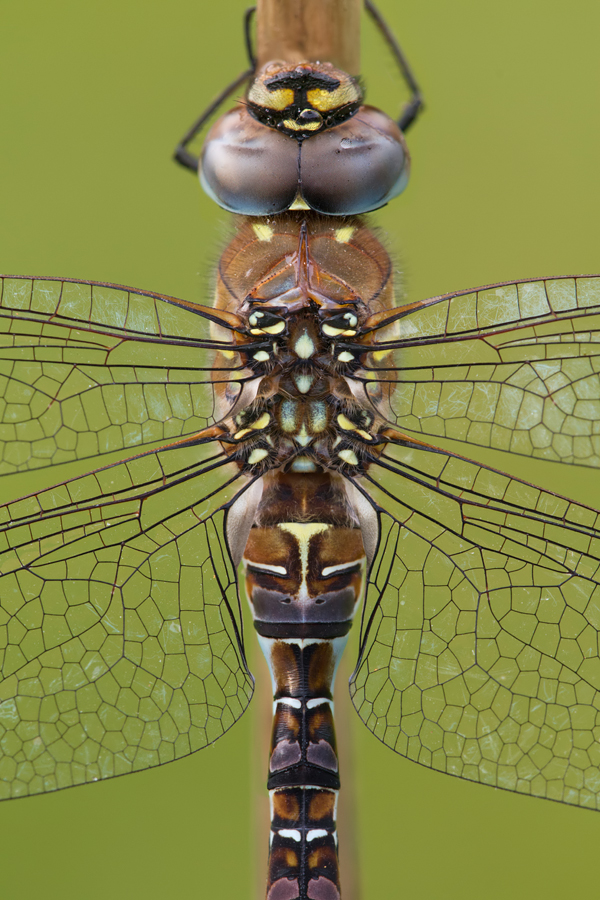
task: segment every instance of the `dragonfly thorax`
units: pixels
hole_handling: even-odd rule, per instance
[[[253,401],[238,411],[228,424],[229,432],[224,438],[224,444],[244,469],[255,474],[282,467],[293,472],[313,473],[323,469],[360,471],[367,463],[367,456],[377,441],[377,431],[383,420],[371,411],[357,403],[351,386],[352,374],[360,363],[352,353],[347,352],[348,361],[340,361],[339,341],[355,335],[358,322],[357,312],[347,309],[320,320],[308,310],[275,321],[266,312],[263,319],[256,319],[256,313],[250,313],[250,321],[265,322],[267,332],[278,329],[270,351],[264,351],[264,376],[259,378]]]

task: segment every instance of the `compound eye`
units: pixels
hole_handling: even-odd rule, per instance
[[[218,120],[210,131],[205,142],[199,173],[202,186],[211,198],[228,211],[246,215],[270,215],[282,213],[292,204],[298,188],[298,145],[288,137],[255,120],[244,107],[227,113]]]
[[[320,131],[311,139],[303,142],[301,149],[302,196],[306,203],[317,212],[328,215],[358,215],[381,207],[400,193],[407,184],[409,172],[409,155],[403,136],[395,122],[378,110],[363,106],[353,117],[339,125]]]

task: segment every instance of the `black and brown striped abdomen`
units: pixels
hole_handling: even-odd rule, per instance
[[[339,476],[326,474],[308,479],[300,475],[279,473],[266,484],[244,554],[246,588],[260,642],[272,675],[274,708],[268,782],[271,799],[271,840],[266,900],[340,900],[336,826],[337,796],[340,784],[333,712],[333,684],[352,620],[364,592],[366,560],[361,531]]]

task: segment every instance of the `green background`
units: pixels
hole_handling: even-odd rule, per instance
[[[204,302],[210,301],[210,265],[217,258],[228,223],[189,176],[169,161],[175,141],[222,85],[244,67],[240,0],[174,0],[169,4],[152,0],[14,0],[2,9],[0,120],[0,269],[8,273],[68,276],[119,282]],[[501,280],[542,275],[586,273],[600,271],[598,145],[600,136],[599,5],[593,0],[418,1],[379,0],[422,82],[428,108],[409,139],[414,172],[407,193],[375,217],[396,253],[410,299]],[[7,803],[0,807],[0,892],[5,900],[44,900],[252,898],[256,866],[262,873],[267,852],[253,859],[252,716],[251,712],[219,742],[192,757],[154,771],[44,797]],[[406,762],[378,743],[354,716],[355,765],[362,900],[388,898],[485,900],[564,897],[597,891],[600,815],[465,783]],[[595,470],[574,471],[469,448],[468,455],[592,504],[600,505],[600,478]],[[392,67],[369,28],[365,33],[364,75],[373,101],[395,108]],[[0,488],[5,493],[31,489],[32,479]]]

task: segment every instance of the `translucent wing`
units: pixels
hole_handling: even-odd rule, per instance
[[[214,741],[241,716],[250,699],[253,685],[244,658],[236,577],[224,537],[225,506],[236,489],[245,485],[208,435],[122,462],[0,508],[0,799],[38,793],[151,767],[186,755]]]
[[[412,306],[395,324],[399,335],[386,346],[401,349],[396,358],[396,368],[367,372],[369,380],[395,386],[390,399],[390,417],[404,430],[445,437],[534,457],[588,466],[600,466],[600,276],[507,283],[440,297]]]
[[[250,373],[241,371],[237,355],[230,350],[227,368],[220,379],[218,367],[211,380],[205,349],[219,349],[228,344],[209,338],[210,310],[167,297],[113,285],[52,279],[0,278],[0,475],[52,465],[175,438],[205,428],[215,416],[215,386],[222,382],[241,381]]]
[[[372,732],[395,751],[428,767],[500,788],[594,808],[600,806],[600,531],[600,513],[451,454],[399,445],[387,450],[364,484],[380,506],[381,540],[371,573],[362,631],[360,659],[350,687],[357,711]]]

